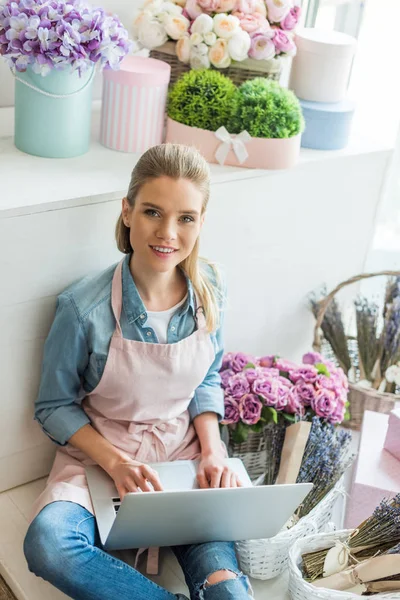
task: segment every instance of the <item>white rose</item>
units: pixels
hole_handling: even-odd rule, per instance
[[[200,33],[194,32],[196,33],[192,33],[190,37],[190,42],[191,46],[197,46],[202,43],[203,43],[203,37]]]
[[[166,33],[163,25],[153,18],[151,21],[142,21],[139,27],[138,38],[139,42],[147,49],[152,49],[162,45],[169,39]]]
[[[190,44],[190,40],[188,36],[184,36],[178,40],[175,48],[176,54],[179,60],[184,63],[188,64],[190,60],[190,50],[191,46]]]
[[[143,24],[147,22],[148,24],[152,21],[152,17],[150,13],[146,11],[142,11],[136,15],[133,21],[132,28],[133,35],[137,38],[139,33],[139,31]]]
[[[219,38],[229,39],[233,35],[237,32],[240,26],[240,21],[237,17],[230,15],[222,14],[218,14],[213,17],[214,25],[214,31]]]
[[[182,7],[179,6],[171,2],[163,2],[158,12],[157,11],[157,16],[158,16],[162,13],[166,13],[170,15],[178,15],[182,14],[183,10]]]
[[[217,41],[209,50],[208,56],[211,64],[217,68],[227,68],[231,62],[231,58],[229,54],[228,47],[228,41],[225,39],[218,39]]]
[[[179,39],[188,31],[190,24],[188,19],[182,15],[168,15],[164,22],[165,30],[169,37],[175,40]]]
[[[192,33],[198,33],[203,35],[207,33],[212,32],[214,24],[211,16],[205,13],[198,16],[194,21],[191,28]]]
[[[385,375],[385,379],[390,383],[396,382],[397,383],[400,377],[400,367],[396,365],[391,365],[386,371]]]
[[[207,54],[202,54],[197,51],[197,47],[192,47],[190,57],[190,65],[192,69],[197,70],[206,68],[206,69],[210,67],[210,61]]]
[[[245,60],[248,56],[248,52],[250,48],[251,44],[251,39],[249,34],[243,30],[233,35],[228,41],[228,47],[229,53],[232,59],[237,61],[241,61]]]
[[[204,42],[209,46],[211,46],[216,42],[217,38],[215,33],[214,32],[210,32],[205,34],[204,33],[203,39],[204,37]]]

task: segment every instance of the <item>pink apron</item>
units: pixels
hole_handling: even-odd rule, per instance
[[[83,400],[82,405],[94,428],[111,443],[125,452],[132,458],[146,463],[197,458],[200,452],[200,445],[193,425],[190,421],[188,407],[195,390],[203,381],[215,357],[215,353],[210,336],[206,331],[205,320],[201,307],[197,312],[197,330],[190,336],[174,344],[147,343],[126,339],[122,336],[120,321],[122,306],[122,261],[116,268],[112,283],[112,307],[116,322],[116,328],[111,340],[108,357],[103,375],[97,387]],[[78,503],[94,514],[85,476],[85,466],[95,463],[81,451],[68,444],[58,449],[45,489],[34,504],[32,519],[49,503],[60,500]]]

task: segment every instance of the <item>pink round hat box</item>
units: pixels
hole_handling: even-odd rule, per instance
[[[114,150],[130,153],[142,153],[152,146],[162,143],[164,127],[166,103],[171,69],[170,65],[162,61],[150,58],[135,56],[128,56],[123,59],[119,70],[115,71],[110,69],[103,71],[103,86],[101,120],[100,142],[105,146]]]

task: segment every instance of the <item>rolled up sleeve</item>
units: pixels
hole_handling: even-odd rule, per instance
[[[51,440],[59,445],[65,445],[71,436],[90,421],[80,404],[79,395],[81,388],[82,375],[88,363],[89,357],[85,332],[72,298],[67,294],[63,294],[58,297],[55,317],[50,331],[45,343],[40,386],[38,396],[35,403],[35,413],[34,417]]]
[[[225,282],[222,286],[223,291],[220,309],[220,322],[215,334],[216,354],[213,362],[204,380],[196,389],[193,397],[189,406],[189,413],[192,420],[197,416],[205,412],[215,412],[218,416],[220,422],[224,416],[224,394],[221,385],[221,378],[219,373],[222,363],[224,352],[223,332],[226,292],[226,286]]]

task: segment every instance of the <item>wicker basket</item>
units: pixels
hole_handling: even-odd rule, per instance
[[[296,541],[290,550],[289,555],[289,592],[292,600],[351,600],[360,599],[360,595],[357,595],[350,592],[340,591],[322,588],[318,588],[307,582],[303,579],[303,575],[301,571],[302,555],[306,553],[334,546],[337,540],[344,541],[347,539],[352,530],[343,530],[332,533],[312,535]],[[400,593],[389,592],[391,593],[373,594],[370,598],[381,598],[387,600],[400,600]]]
[[[365,410],[369,410],[381,413],[387,414],[394,408],[396,400],[400,400],[400,396],[390,393],[379,392],[374,389],[360,387],[356,384],[350,384],[348,398],[349,404],[350,420],[342,423],[342,425],[357,430],[361,428],[362,421]],[[382,271],[374,273],[366,273],[354,276],[338,285],[323,299],[319,303],[319,309],[314,329],[313,349],[317,352],[321,352],[323,337],[322,333],[320,329],[322,323],[327,309],[330,303],[338,291],[344,287],[365,279],[378,276],[400,276],[400,271]]]
[[[228,68],[222,69],[216,69],[228,77],[237,85],[256,77],[264,77],[279,81],[282,70],[282,58],[267,60],[246,59],[240,62],[236,62]],[[174,84],[181,75],[191,69],[189,65],[180,61],[176,55],[175,50],[175,42],[169,41],[155,49],[151,50],[149,56],[152,58],[167,62],[171,67],[170,87]]]
[[[289,550],[295,541],[306,536],[323,530],[331,520],[334,506],[338,497],[344,494],[342,479],[336,485],[313,510],[290,529],[282,531],[272,538],[268,539],[240,541],[235,544],[241,568],[246,574],[256,579],[266,580],[271,579],[281,574],[287,566]]]
[[[279,461],[273,461],[271,456],[280,457],[284,441],[286,424],[279,426],[272,422],[265,425],[262,432],[258,433],[250,432],[246,441],[242,443],[234,443],[230,434],[229,436],[228,447],[228,453],[230,457],[240,458],[244,464],[251,480],[254,480],[264,474],[264,484],[274,484],[278,473]],[[232,431],[228,428],[229,433]]]

